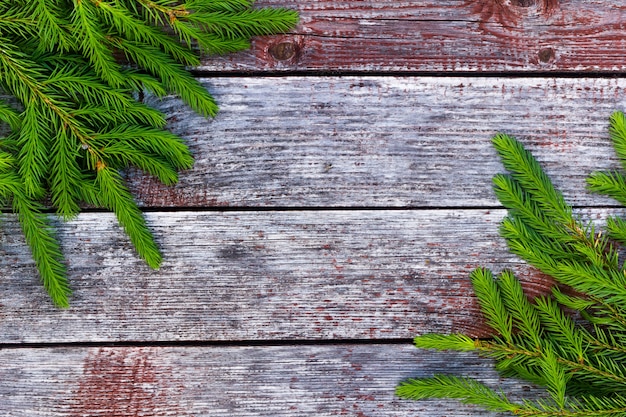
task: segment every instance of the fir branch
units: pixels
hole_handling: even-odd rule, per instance
[[[623,112],[617,111],[610,116],[609,135],[612,141],[614,149],[621,163],[622,168],[626,169],[626,117]]]
[[[184,19],[199,28],[202,28],[213,33],[221,38],[230,39],[244,39],[259,35],[265,35],[278,32],[282,32],[287,30],[296,23],[295,16],[292,12],[284,9],[245,9],[234,13],[230,12],[225,12],[195,11],[187,16]]]
[[[252,6],[253,0],[192,0],[185,2],[188,9],[198,12],[239,12],[248,9]]]
[[[70,288],[66,276],[66,271],[60,246],[44,215],[40,214],[42,206],[31,198],[24,192],[24,188],[19,176],[14,172],[9,172],[0,173],[0,195],[4,199],[12,199],[13,210],[17,213],[19,221],[32,254],[44,286],[56,306],[61,307],[69,307]],[[12,158],[5,154],[3,160]],[[5,163],[4,168],[5,172],[9,164]]]
[[[520,218],[532,228],[543,236],[559,237],[559,240],[572,241],[567,229],[560,222],[556,222],[546,216],[542,206],[535,201],[530,194],[523,189],[519,182],[510,175],[498,174],[493,179],[493,185],[494,191],[498,199],[504,206],[508,208],[509,212],[512,217]]]
[[[61,249],[57,240],[45,217],[41,212],[43,207],[30,199],[30,196],[20,192],[13,192],[13,210],[17,213],[24,235],[29,246],[45,288],[55,305],[59,307],[68,307],[71,291],[66,276],[66,270]]]
[[[502,162],[506,169],[510,172],[511,176],[517,180],[524,189],[524,190],[535,198],[538,205],[542,208],[545,215],[559,223],[568,225],[572,219],[571,214],[571,209],[564,199],[561,193],[555,189],[550,180],[541,167],[529,152],[524,148],[522,144],[510,136],[502,134],[498,134],[493,138],[492,143],[499,154]]]
[[[492,140],[509,174],[498,174],[494,179],[494,192],[509,213],[500,226],[500,232],[512,252],[555,279],[559,284],[575,290],[576,294],[568,295],[557,285],[552,290],[552,296],[542,296],[531,300],[525,295],[519,282],[510,271],[503,271],[496,280],[490,270],[478,268],[470,276],[479,304],[487,322],[496,333],[491,340],[473,340],[463,334],[418,336],[415,340],[416,347],[435,349],[476,350],[480,354],[494,359],[496,368],[505,377],[521,378],[546,388],[549,399],[522,400],[518,405],[508,402],[505,395],[465,378],[439,376],[408,380],[398,387],[397,392],[401,397],[414,399],[435,398],[455,398],[493,410],[524,416],[623,416],[626,411],[626,271],[620,258],[620,249],[611,239],[626,244],[626,221],[616,217],[608,218],[606,232],[600,231],[591,223],[585,225],[573,215],[573,211],[530,153],[514,138],[500,134]],[[626,205],[626,178],[620,171],[593,174],[587,179],[590,191],[606,194]],[[626,117],[618,111],[610,119],[610,134],[622,166],[626,169]],[[577,311],[582,316],[574,320],[566,309]]]
[[[57,211],[64,219],[68,220],[77,215],[80,210],[78,202],[77,191],[82,178],[82,174],[77,160],[78,156],[79,143],[71,133],[59,126],[58,131],[51,144],[50,155],[50,183],[52,203],[57,207]]]
[[[74,6],[72,17],[73,28],[78,39],[78,46],[83,54],[91,64],[97,74],[108,84],[113,87],[121,87],[125,85],[124,79],[120,66],[115,60],[105,32],[99,22],[97,11],[94,5],[88,1],[78,0],[73,0]]]
[[[542,371],[542,376],[544,377],[545,385],[552,399],[557,407],[561,409],[566,408],[566,391],[568,379],[563,365],[551,347],[547,346],[544,350],[538,364],[539,367]],[[571,374],[567,376],[571,377]]]
[[[517,413],[521,407],[510,402],[502,393],[498,393],[484,385],[472,379],[441,375],[436,375],[432,378],[414,379],[409,379],[397,387],[396,394],[404,398],[416,400],[431,398],[453,398],[458,399],[465,403],[480,405],[491,411],[506,412]]]
[[[446,335],[433,333],[431,334],[426,334],[415,337],[414,342],[415,346],[422,349],[454,350],[461,351],[471,351],[477,348],[476,342],[468,336],[460,334],[454,334]]]
[[[143,43],[152,47],[161,49],[179,63],[189,66],[196,66],[200,64],[198,56],[190,49],[183,46],[167,35],[162,30],[150,25],[146,25],[144,21],[132,15],[131,11],[113,3],[96,0],[90,0],[96,8],[100,8],[102,12],[102,18],[108,25],[115,28],[120,35],[129,40],[138,43]]]
[[[589,190],[593,192],[610,196],[622,204],[626,204],[626,179],[622,174],[615,172],[595,172],[590,175],[587,180]]]
[[[24,182],[25,190],[27,195],[37,198],[41,198],[44,193],[43,178],[45,178],[45,169],[48,165],[49,159],[49,154],[46,150],[50,148],[50,143],[49,139],[52,133],[49,127],[41,123],[42,115],[46,117],[46,109],[32,104],[27,107],[23,113],[23,117],[17,138],[17,142],[20,147],[18,155],[20,168],[19,173]]]
[[[576,311],[582,312],[593,307],[597,305],[596,301],[591,299],[588,297],[580,295],[569,295],[564,293],[560,287],[556,286],[552,288],[552,294],[557,303],[561,305],[566,308]]]
[[[136,151],[158,155],[170,164],[173,168],[180,169],[188,169],[192,167],[193,163],[193,159],[189,150],[179,137],[167,131],[148,127],[144,127],[133,125],[121,124],[109,131],[95,134],[93,138],[93,144],[101,149],[102,154],[106,155],[111,146],[116,146],[121,149],[127,146],[129,150]]]
[[[18,131],[21,127],[21,119],[18,111],[14,108],[6,103],[0,101],[0,120],[8,124],[10,129],[14,131]]]
[[[134,201],[132,196],[123,183],[123,180],[118,171],[107,166],[100,162],[97,167],[96,185],[99,197],[97,201],[103,206],[115,212],[118,220],[130,238],[138,253],[147,263],[151,267],[155,269],[159,268],[162,258],[155,241],[146,224],[142,214]]]
[[[496,284],[492,273],[489,269],[483,268],[477,268],[470,273],[470,278],[481,309],[487,320],[487,324],[491,327],[509,344],[512,340],[513,320],[504,305],[503,298],[501,291],[500,286]]]
[[[543,297],[539,297],[534,300],[535,304],[534,308],[538,311],[539,317],[541,324],[550,334],[553,341],[560,350],[564,352],[578,363],[582,363],[585,359],[587,345],[589,342],[589,334],[578,327],[570,316],[566,315],[553,298]]]
[[[150,47],[120,38],[112,39],[112,43],[124,53],[128,59],[134,62],[141,68],[147,71],[154,76],[159,78],[167,91],[180,95],[181,99],[194,110],[200,114],[207,117],[214,116],[217,111],[217,105],[209,93],[203,88],[201,84],[186,71],[184,67],[156,48]]]
[[[60,247],[42,212],[42,201],[51,202],[57,214],[66,219],[76,215],[84,203],[113,210],[141,256],[154,268],[160,265],[161,255],[139,208],[125,185],[120,170],[135,166],[171,186],[178,180],[178,171],[191,168],[193,159],[185,143],[166,129],[165,115],[137,100],[145,91],[159,97],[174,93],[202,116],[214,116],[218,110],[215,100],[185,67],[200,64],[199,51],[221,52],[238,50],[249,46],[249,36],[274,33],[290,29],[296,23],[297,13],[281,9],[251,9],[251,3],[243,0],[192,0],[188,1],[152,0],[17,0],[0,4],[0,91],[13,97],[15,102],[0,101],[0,120],[5,137],[0,138],[0,198],[17,213],[45,287],[57,306],[67,306],[69,291]],[[121,53],[127,58],[126,62],[117,61]]]
[[[511,316],[515,326],[528,340],[533,342],[535,349],[541,350],[542,346],[542,329],[537,311],[535,309],[527,299],[519,282],[510,271],[504,271],[499,277],[497,284],[502,296],[503,303],[506,310]]]
[[[624,219],[612,217],[608,217],[607,222],[606,228],[610,238],[613,239],[622,244],[626,244],[626,222]]]
[[[60,4],[44,0],[32,0],[26,4],[23,14],[32,25],[38,29],[37,37],[40,41],[39,46],[42,50],[49,51],[57,50],[64,52],[74,49],[75,45],[75,41],[68,33],[69,22],[67,21]],[[28,25],[20,25],[20,27],[28,27]],[[24,37],[27,33],[20,33]]]

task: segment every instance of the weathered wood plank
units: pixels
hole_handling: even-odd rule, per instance
[[[367,77],[288,77],[283,78],[224,78],[201,81],[218,98],[222,111],[215,120],[208,121],[195,115],[174,99],[168,99],[156,105],[168,114],[171,128],[188,140],[197,158],[195,169],[182,174],[180,184],[173,188],[158,186],[148,178],[135,181],[135,191],[146,206],[218,207],[443,207],[491,206],[498,204],[491,190],[491,176],[502,169],[489,140],[499,130],[523,138],[572,203],[579,205],[604,205],[612,201],[586,195],[584,178],[593,170],[617,167],[607,130],[609,113],[622,108],[626,79],[612,79]]]
[[[69,311],[52,308],[36,277],[34,268],[13,218],[4,221],[0,245],[0,343],[102,342],[121,341],[297,340],[409,338],[423,332],[466,332],[481,337],[489,334],[481,321],[468,278],[471,269],[483,265],[499,270],[506,268],[517,270],[531,293],[546,293],[551,282],[526,267],[508,253],[497,233],[497,225],[504,214],[503,210],[415,210],[383,211],[359,210],[353,211],[251,212],[195,212],[149,213],[147,217],[166,256],[160,272],[150,271],[136,256],[110,213],[86,213],[60,228],[60,237],[68,258],[71,283],[75,291]],[[607,210],[591,210],[586,216],[606,217]]]
[[[623,24],[626,7],[621,0],[509,0],[431,0],[419,1],[407,0],[347,1],[325,0],[258,0],[257,4],[267,6],[284,6],[301,11],[301,23],[293,32],[287,35],[258,39],[251,50],[233,56],[206,59],[201,70],[216,71],[423,71],[427,72],[480,71],[566,71],[577,72],[598,71],[617,72],[625,70],[626,34]]]
[[[162,347],[0,349],[0,400],[4,417],[36,416],[41,417],[94,417],[169,416],[176,417],[205,416],[269,416],[333,416],[342,415],[379,417],[390,416],[453,417],[493,416],[479,409],[450,401],[430,401],[416,402],[400,400],[394,397],[394,387],[401,381],[410,377],[429,376],[436,372],[462,374],[478,378],[486,384],[514,393],[514,397],[535,395],[537,391],[526,384],[498,378],[490,362],[469,354],[418,351],[408,345],[360,345],[264,347]]]

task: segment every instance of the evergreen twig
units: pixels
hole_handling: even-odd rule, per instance
[[[200,64],[198,53],[226,53],[248,48],[250,37],[287,31],[297,23],[297,12],[279,8],[253,8],[251,0],[15,0],[0,3],[0,92],[5,98],[0,98],[0,197],[17,215],[46,289],[57,306],[68,307],[70,290],[60,245],[43,212],[42,202],[48,198],[61,218],[70,219],[78,215],[82,202],[113,210],[140,256],[153,268],[159,268],[161,255],[141,212],[119,173],[131,165],[143,170],[170,186],[177,181],[179,170],[192,168],[193,159],[186,145],[175,135],[165,130],[165,115],[135,100],[138,93],[149,92],[159,97],[175,93],[197,113],[209,117],[217,113],[216,101],[184,67]],[[119,63],[119,56],[124,56],[127,62]]]
[[[503,376],[521,378],[546,388],[548,395],[545,399],[529,399],[518,402],[511,401],[507,395],[468,378],[440,375],[429,378],[410,379],[400,384],[396,391],[399,396],[410,399],[453,398],[483,407],[488,410],[529,417],[584,416],[626,416],[626,269],[620,260],[618,243],[626,244],[626,221],[615,216],[608,219],[605,233],[579,219],[534,158],[517,139],[498,133],[492,141],[509,174],[497,174],[493,180],[495,193],[508,212],[499,229],[512,252],[557,281],[550,296],[540,296],[530,300],[511,271],[503,271],[496,278],[489,269],[477,268],[470,276],[479,304],[488,324],[495,333],[491,340],[475,340],[463,334],[426,334],[413,339],[417,348],[466,351],[475,351],[496,361],[496,368]],[[589,190],[607,195],[626,205],[626,178],[622,172],[594,172],[588,179]],[[626,118],[622,112],[615,112],[610,119],[610,135],[622,167],[626,169]],[[571,312],[579,312],[579,319],[573,320]],[[569,288],[574,295],[566,295],[563,288]]]

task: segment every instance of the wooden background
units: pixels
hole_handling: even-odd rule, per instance
[[[4,217],[0,241],[0,415],[17,417],[244,416],[488,416],[482,410],[450,401],[409,402],[393,398],[394,386],[405,378],[441,372],[463,373],[522,396],[534,396],[537,390],[523,383],[498,379],[489,362],[470,354],[426,352],[411,347],[411,336],[427,332],[465,332],[478,337],[488,336],[472,296],[467,273],[479,265],[516,270],[531,293],[545,292],[551,283],[508,253],[496,230],[503,213],[490,189],[491,176],[502,169],[489,141],[498,130],[517,136],[531,149],[582,216],[599,221],[618,209],[613,201],[585,193],[584,179],[591,171],[618,167],[607,136],[607,118],[612,111],[625,108],[626,4],[620,0],[259,0],[258,5],[290,7],[301,12],[301,22],[293,33],[256,40],[251,51],[226,57],[206,59],[195,73],[218,100],[222,112],[213,120],[201,119],[174,98],[151,103],[168,113],[170,127],[190,144],[197,160],[194,170],[184,173],[178,186],[166,189],[149,178],[130,173],[132,185],[166,258],[160,271],[152,272],[138,259],[110,213],[87,212],[59,228],[74,291],[70,310],[53,309],[42,289],[14,217]]]

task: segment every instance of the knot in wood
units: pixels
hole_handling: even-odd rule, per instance
[[[276,60],[281,61],[285,61],[293,59],[297,55],[299,51],[299,46],[292,42],[281,42],[270,46],[268,51],[272,57]]]
[[[538,56],[540,62],[544,63],[548,63],[554,60],[555,56],[555,50],[552,48],[544,48],[539,51]]]

